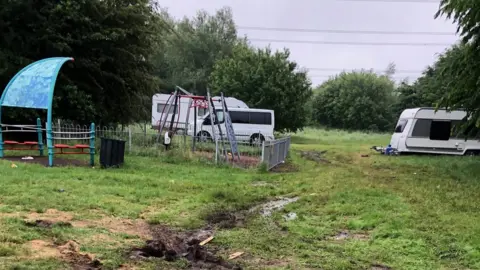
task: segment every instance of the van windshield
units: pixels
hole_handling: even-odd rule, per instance
[[[402,133],[408,121],[409,120],[404,119],[400,119],[399,122],[398,122],[394,132],[397,133]]]

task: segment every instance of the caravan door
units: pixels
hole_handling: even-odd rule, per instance
[[[403,150],[405,147],[405,142],[406,138],[408,135],[408,128],[406,128],[407,124],[409,123],[408,119],[399,119],[396,126],[390,142],[391,147],[398,150]]]

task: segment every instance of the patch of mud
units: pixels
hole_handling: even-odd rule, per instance
[[[333,240],[340,241],[350,239],[359,240],[363,240],[365,241],[370,239],[370,237],[368,234],[364,233],[352,233],[346,230],[339,232],[338,234],[330,238]]]
[[[143,247],[133,249],[130,255],[130,259],[139,260],[150,257],[163,258],[167,261],[173,261],[184,258],[190,262],[190,266],[194,269],[241,269],[241,267],[230,263],[220,257],[215,255],[215,252],[209,251],[206,246],[201,246],[200,243],[213,235],[213,231],[209,228],[196,231],[182,232],[174,231],[164,226],[154,226],[152,230],[153,239],[146,241],[146,243]]]
[[[391,268],[387,266],[379,264],[373,264],[370,269],[373,270],[391,270]]]
[[[64,221],[56,222],[48,220],[43,220],[39,219],[39,220],[32,221],[28,220],[25,221],[25,225],[31,227],[50,228],[54,226],[63,227],[72,227],[72,224],[68,222],[62,222]]]
[[[246,219],[246,215],[244,212],[240,212],[236,213],[227,211],[220,211],[212,213],[211,213],[207,215],[205,219],[209,224],[214,225],[220,228],[227,229],[231,229],[236,227],[240,227],[244,225]]]
[[[328,151],[324,150],[326,151],[304,151],[300,152],[301,157],[311,161],[314,161],[320,163],[331,163],[330,161],[325,158],[324,159],[324,154]]]
[[[287,205],[291,203],[295,202],[299,200],[299,197],[294,197],[292,198],[281,198],[277,200],[271,201],[261,205],[257,206],[254,207],[249,210],[249,212],[255,212],[259,211],[262,216],[271,216],[274,211],[277,211],[282,209]]]
[[[36,259],[55,258],[59,258],[64,261],[65,261],[71,265],[73,269],[84,270],[88,269],[91,270],[101,269],[101,264],[99,260],[97,260],[93,254],[85,253],[80,252],[80,247],[78,243],[71,240],[60,246],[56,246],[52,243],[46,241],[40,240],[33,240],[26,244],[27,247],[31,252],[28,257],[30,259],[34,258]]]
[[[288,162],[282,163],[280,164],[271,169],[270,172],[281,173],[285,173],[296,172],[300,171],[298,166],[292,163],[287,161]]]

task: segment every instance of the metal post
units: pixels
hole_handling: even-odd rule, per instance
[[[0,105],[0,158],[3,158],[4,156],[4,144],[2,132],[3,132],[3,126],[1,122],[1,109],[2,109]]]
[[[128,140],[129,146],[129,153],[131,153],[132,149],[132,134],[131,127],[129,127],[128,130],[128,134],[129,142]]]
[[[39,155],[42,156],[43,156],[43,143],[42,130],[41,119],[39,118],[37,118],[37,129],[38,139]]]
[[[173,98],[172,101],[171,99],[167,105],[166,112],[164,111],[165,116],[162,115],[160,121],[159,126],[160,124],[159,132],[157,136],[157,144],[158,144],[161,134],[163,130],[164,126],[166,123],[168,117],[168,113],[170,110],[171,106],[173,102]],[[175,97],[177,95],[177,91],[175,91],[173,95]]]
[[[265,160],[265,141],[263,141],[262,144],[261,160],[261,162],[264,162]]]
[[[53,139],[53,133],[51,124],[51,120],[50,122],[47,122],[46,134],[47,138],[48,160],[49,158],[49,167],[52,167],[53,165],[54,152]]]
[[[174,110],[172,114],[169,130],[172,132],[173,135],[173,128],[176,114],[178,106],[178,104],[180,101],[180,99],[179,94],[176,94],[174,98]]]
[[[91,123],[90,134],[90,166],[94,166],[95,164],[95,124],[93,123]]]
[[[215,106],[213,102],[213,100],[210,96],[209,90],[207,88],[208,99],[209,99],[208,101],[210,104],[212,108],[214,116],[215,116],[215,120],[217,123],[217,125],[221,142],[222,144],[222,153],[224,156],[226,161],[228,158],[228,157],[226,153],[226,149],[224,140],[223,139],[223,135],[220,123],[219,123],[217,115]],[[212,122],[212,129],[214,129],[214,122]],[[218,141],[215,143],[218,144]]]
[[[187,148],[187,134],[189,126],[189,122],[190,112],[192,105],[192,99],[190,99],[188,104],[186,120],[184,133],[183,135],[184,141],[184,145],[185,151]]]
[[[215,164],[218,164],[218,139],[215,130],[215,125],[214,123],[216,120],[214,109],[212,109],[213,102],[212,101],[210,97],[210,93],[208,89],[207,90],[207,102],[209,111],[210,119],[210,124],[212,128],[212,135],[214,139],[215,143]]]
[[[236,142],[231,141],[228,132],[228,125],[226,121],[226,116],[229,112],[228,111],[224,97],[223,92],[221,94],[221,102],[224,115],[224,121],[226,129],[226,133],[227,137],[229,140],[232,157],[232,161],[235,161],[234,144],[235,143],[236,145]],[[238,152],[237,150],[238,158],[240,161],[240,157]],[[225,157],[227,161],[228,159],[226,154],[225,152]],[[230,134],[234,137],[235,137],[235,134]]]
[[[192,152],[195,152],[196,139],[197,133],[197,113],[198,107],[196,106],[194,106],[194,127],[192,137]]]

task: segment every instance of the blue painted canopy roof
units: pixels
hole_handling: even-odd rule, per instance
[[[5,89],[0,100],[0,106],[19,107],[25,108],[46,109],[50,109],[54,89],[58,73],[63,64],[68,61],[73,61],[73,58],[63,57],[54,57],[40,60],[31,64],[20,71],[14,76]]]

